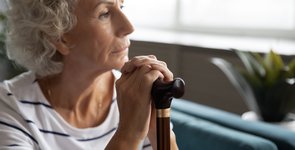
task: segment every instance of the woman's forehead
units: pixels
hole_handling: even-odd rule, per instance
[[[97,2],[95,3],[105,3],[103,2],[112,3],[118,3],[119,2],[123,3],[125,1],[123,0],[93,0]]]
[[[101,4],[102,4],[106,3],[109,4],[124,3],[124,0],[79,0],[79,4],[82,5],[87,5],[94,6],[94,8]]]

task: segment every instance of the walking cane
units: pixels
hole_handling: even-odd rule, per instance
[[[157,122],[156,120],[157,128],[157,150],[170,150],[170,110],[171,102],[173,98],[179,98],[183,96],[184,92],[184,82],[181,78],[177,78],[171,82],[167,83],[163,82],[161,79],[157,79],[153,84],[152,90],[151,93],[153,100],[154,101],[157,113],[156,112],[157,118]]]

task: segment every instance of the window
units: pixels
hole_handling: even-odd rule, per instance
[[[295,0],[149,0],[145,1],[139,0],[127,0],[125,9],[127,14],[136,27],[154,28],[189,32],[193,32],[235,35],[244,35],[288,38],[295,38]]]
[[[126,0],[125,2],[126,8],[124,8],[130,20],[137,26],[151,27],[160,28],[169,28],[174,26],[175,22],[175,16],[177,15],[175,11],[177,7],[177,0]]]

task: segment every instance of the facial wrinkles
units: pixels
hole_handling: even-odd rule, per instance
[[[94,9],[95,9],[101,5],[102,4],[106,4],[113,5],[117,6],[117,5],[125,3],[124,2],[124,0],[98,0],[98,1],[95,5]]]
[[[113,48],[111,43],[114,39],[111,37],[103,36],[106,38],[103,40],[100,38],[102,37],[98,37],[101,39],[95,42],[96,41],[92,41],[97,45],[94,47],[101,47],[103,50],[101,52],[105,53],[103,52],[109,53]],[[106,4],[104,3],[115,5],[119,2],[120,3],[121,1],[121,3],[124,1],[114,0],[100,0],[99,3],[98,1],[96,6],[95,4],[95,9],[96,9],[102,4]],[[107,32],[111,32],[107,29],[105,29],[102,31],[106,33],[104,34],[110,35],[111,33],[108,34]],[[89,9],[91,4],[89,3],[90,5],[89,5],[85,7],[83,8],[86,8],[86,10],[90,10]],[[94,18],[88,18],[91,20]],[[88,21],[84,19],[83,19],[81,20]],[[80,13],[85,14],[85,13],[80,12]],[[104,28],[104,26],[100,26],[103,28]],[[92,33],[94,32],[90,33],[88,34],[94,34]],[[87,7],[89,8],[87,9]],[[92,7],[93,9],[93,6]]]

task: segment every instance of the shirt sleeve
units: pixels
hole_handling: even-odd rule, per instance
[[[25,127],[23,124],[24,120],[21,116],[14,111],[7,105],[0,100],[0,150],[4,149],[7,150],[29,150],[36,149],[36,145],[38,145],[38,143]]]
[[[7,150],[31,150],[35,148],[30,144],[30,143],[29,139],[27,137],[20,133],[17,133],[16,131],[8,130],[4,129],[6,128],[1,128],[0,131],[0,150],[4,149]]]

